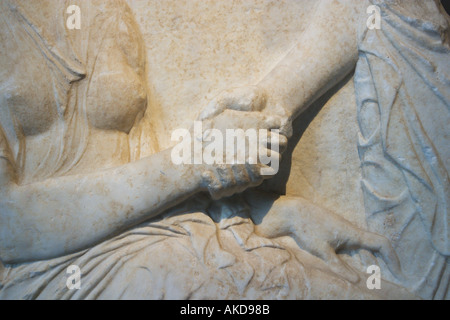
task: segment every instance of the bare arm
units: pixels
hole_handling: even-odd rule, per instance
[[[47,259],[84,249],[122,230],[159,214],[164,210],[174,206],[201,190],[201,169],[197,167],[195,172],[191,166],[177,166],[172,163],[169,149],[148,158],[113,169],[103,171],[93,174],[63,177],[23,186],[16,184],[13,169],[6,158],[0,158],[0,258],[8,263]]]
[[[10,161],[12,157],[0,127],[0,261],[11,263],[49,259],[82,250],[137,224],[158,215],[164,211],[173,207],[201,191],[209,191],[212,197],[219,198],[229,196],[260,184],[265,178],[260,170],[266,166],[262,164],[242,164],[218,165],[198,164],[194,165],[182,164],[176,165],[172,158],[172,152],[177,153],[175,149],[169,149],[134,162],[122,166],[93,173],[53,178],[26,185],[18,185],[14,167]],[[251,113],[242,121],[227,120],[228,126],[243,126],[258,122],[260,127],[271,127],[273,123],[265,118],[261,119],[255,113]],[[190,138],[187,143],[193,144]]]
[[[322,0],[317,6],[315,16],[311,18],[311,23],[303,34],[298,43],[276,67],[259,83],[258,87],[262,88],[269,95],[268,108],[270,113],[270,102],[281,105],[287,111],[289,118],[294,119],[322,95],[340,81],[354,69],[358,58],[357,41],[357,34],[358,22],[362,15],[366,17],[366,9],[370,3],[366,1],[342,0]]]

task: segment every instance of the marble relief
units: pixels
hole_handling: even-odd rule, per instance
[[[326,0],[246,1],[154,0],[45,0],[41,1],[0,0],[0,299],[449,299],[449,135],[450,111],[449,17],[438,0]]]

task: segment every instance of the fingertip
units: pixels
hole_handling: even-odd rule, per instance
[[[277,174],[277,172],[274,168],[267,166],[265,166],[261,168],[260,167],[259,172],[260,176],[264,179],[268,179],[271,178]]]

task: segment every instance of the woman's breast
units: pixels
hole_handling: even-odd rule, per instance
[[[112,40],[108,46],[108,40],[105,46],[108,50],[101,50],[96,58],[95,66],[92,72],[92,78],[90,79],[87,103],[87,114],[90,124],[98,129],[105,130],[116,130],[127,133],[131,130],[135,123],[137,118],[145,112],[147,105],[147,99],[146,84],[144,79],[145,59],[134,65],[130,63],[129,58],[120,48],[113,46],[115,40]]]
[[[9,39],[1,45],[3,57],[0,60],[0,100],[0,116],[4,116],[8,115],[22,131],[25,136],[31,136],[38,135],[48,130],[58,118],[58,114],[55,99],[55,85],[52,80],[52,75],[46,60],[43,56],[32,47],[28,41],[23,41],[21,47],[14,46],[14,42]]]

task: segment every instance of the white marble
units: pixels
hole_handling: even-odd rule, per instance
[[[414,299],[448,299],[449,267],[449,147],[449,19],[437,1],[354,1],[188,0],[46,1],[4,0],[0,3],[0,246],[0,299]],[[225,134],[226,129],[280,129],[281,150],[272,150],[272,160],[281,160],[279,173],[274,177],[260,174],[264,164],[174,164],[172,152],[178,142],[170,140],[175,129],[192,130],[197,120]],[[67,26],[69,4],[80,6],[80,29]],[[372,265],[381,270],[381,289],[370,289],[368,269]],[[368,27],[370,5],[380,9],[380,29]],[[69,285],[68,266],[76,266],[81,273],[79,287]]]

